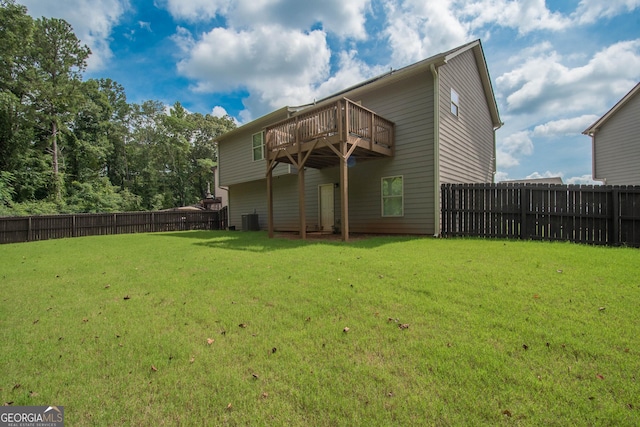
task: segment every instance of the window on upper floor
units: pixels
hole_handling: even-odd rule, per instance
[[[252,143],[253,161],[258,161],[264,159],[264,132],[260,132],[252,135]]]
[[[383,177],[381,181],[382,189],[382,217],[396,217],[403,216],[403,176],[394,176],[392,177]]]
[[[460,102],[459,96],[457,92],[452,88],[451,89],[451,113],[456,116],[459,116]]]

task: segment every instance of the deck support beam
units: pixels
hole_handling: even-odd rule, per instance
[[[273,182],[272,171],[278,163],[275,159],[272,161],[267,161],[267,172],[266,176],[267,184],[267,205],[268,237],[273,239],[274,235],[273,207]]]
[[[305,169],[303,165],[302,167],[298,168],[298,184],[299,206],[299,214],[300,234],[300,238],[304,240],[306,239],[306,222],[305,199],[305,176],[304,178]]]
[[[341,204],[341,230],[342,240],[346,242],[349,240],[349,226],[348,193],[348,157],[344,154],[340,156],[340,182]],[[346,146],[346,143],[342,143],[342,147]],[[345,150],[343,147],[343,154]]]
[[[267,139],[267,198],[269,237],[273,237],[274,230],[273,207],[273,179],[272,172],[279,161],[293,165],[298,171],[298,196],[300,237],[306,240],[305,173],[305,164],[318,169],[338,164],[340,181],[341,219],[341,232],[343,241],[349,241],[349,185],[348,178],[349,160],[352,156],[364,159],[379,157],[393,157],[395,148],[394,137],[395,125],[359,104],[343,98],[330,104],[322,105],[302,111],[289,118],[266,127],[265,132]],[[337,156],[337,160],[332,156],[331,152]]]

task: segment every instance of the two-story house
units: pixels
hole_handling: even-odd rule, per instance
[[[405,67],[373,78],[309,105],[282,108],[233,130],[218,138],[220,182],[228,189],[230,226],[241,228],[243,215],[257,214],[260,228],[269,230],[270,237],[276,231],[298,231],[304,239],[308,231],[341,232],[344,240],[348,240],[350,232],[369,233],[438,235],[440,231],[440,183],[493,182],[495,170],[495,133],[501,123],[481,42],[477,40]]]

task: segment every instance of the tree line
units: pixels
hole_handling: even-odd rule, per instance
[[[140,104],[128,103],[124,87],[110,79],[82,79],[91,50],[76,37],[71,26],[63,19],[45,18],[34,19],[27,14],[27,9],[13,0],[0,0],[0,216],[51,213],[154,210],[192,204],[203,198],[209,182],[213,185],[213,169],[217,160],[216,137],[236,127],[229,116],[223,118],[188,112],[178,101],[170,108],[158,101],[149,100]]]

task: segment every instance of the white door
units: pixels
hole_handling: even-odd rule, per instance
[[[334,224],[334,184],[319,185],[320,217],[320,227],[322,231],[332,231]]]

